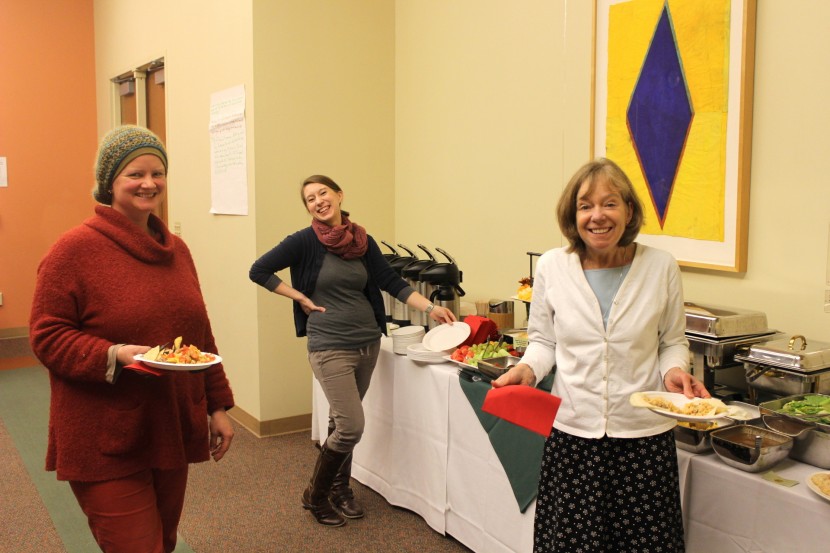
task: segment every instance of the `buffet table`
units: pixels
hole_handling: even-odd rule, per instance
[[[421,516],[434,530],[451,536],[478,553],[531,553],[535,503],[521,513],[503,468],[460,385],[455,364],[422,364],[392,353],[391,340],[384,338],[375,374],[364,402],[366,422],[364,437],[355,450],[352,477],[381,494],[391,504],[411,510]],[[725,465],[713,454],[692,454],[678,449],[678,455],[688,552],[757,552],[772,553],[825,551],[830,505],[802,484],[805,477],[819,469],[789,460],[774,468],[780,476],[802,482],[791,489],[763,480],[760,474],[747,473]],[[315,379],[313,397],[312,439],[326,438],[328,403]]]

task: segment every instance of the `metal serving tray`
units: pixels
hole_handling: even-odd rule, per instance
[[[766,313],[728,307],[708,305],[701,305],[686,301],[685,305],[686,321],[686,331],[694,334],[716,338],[722,338],[760,334],[768,332]]]
[[[752,345],[746,354],[735,358],[745,362],[749,362],[772,366],[806,373],[824,370],[830,368],[830,343],[808,340],[803,335],[796,335],[786,339],[774,340]]]
[[[780,411],[789,401],[802,400],[808,395],[820,395],[824,396],[828,394],[799,394],[761,403],[759,406],[764,424],[773,430],[793,437],[794,443],[793,447],[789,454],[791,458],[822,469],[830,469],[830,425],[820,422],[804,420],[794,415]]]
[[[756,390],[770,393],[776,396],[784,396],[813,393],[824,394],[830,394],[830,369],[808,372],[778,367],[768,364],[761,364],[745,361],[744,364],[747,386]],[[743,356],[736,355],[735,358],[739,360],[745,360]]]

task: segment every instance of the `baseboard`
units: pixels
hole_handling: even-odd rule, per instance
[[[239,407],[232,408],[228,413],[233,419],[259,437],[266,437],[305,431],[311,430],[311,413],[307,414],[265,421],[260,421]]]
[[[0,329],[0,339],[15,338],[28,338],[28,327],[13,327],[11,328],[6,328]]]

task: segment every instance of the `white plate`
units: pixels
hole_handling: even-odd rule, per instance
[[[161,369],[179,371],[190,371],[201,370],[213,365],[223,362],[221,356],[213,354],[215,358],[213,361],[206,363],[184,364],[164,362],[160,361],[151,361],[143,359],[143,354],[138,354],[134,356],[134,360],[141,362],[151,367]]]
[[[728,415],[728,411],[714,415],[704,416],[699,416],[676,413],[663,409],[651,406],[646,406],[654,413],[680,421],[691,422],[709,421],[724,418]],[[677,393],[653,391],[641,393],[647,397],[659,397],[665,399],[680,408],[694,400],[687,397],[681,393]]]
[[[810,489],[824,499],[830,501],[830,495],[824,493],[819,489],[817,485],[812,482],[812,476],[819,474],[826,474],[828,473],[817,472],[808,476],[805,480],[805,482]]]
[[[422,343],[417,343],[415,344],[410,344],[406,349],[408,358],[412,360],[424,363],[443,363],[447,354],[452,353],[448,351],[435,352],[425,349]]]
[[[452,323],[442,324],[432,329],[426,333],[423,339],[423,345],[428,350],[438,352],[455,348],[465,341],[471,332],[471,327],[466,323],[457,321]]]
[[[393,338],[394,336],[401,337],[417,337],[424,334],[424,327],[417,325],[407,326],[396,328],[392,332]]]

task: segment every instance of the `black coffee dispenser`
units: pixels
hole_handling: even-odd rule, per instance
[[[448,262],[438,262],[422,270],[419,275],[419,279],[427,285],[432,287],[430,292],[426,295],[435,305],[444,307],[452,311],[459,320],[460,318],[460,297],[464,296],[465,292],[460,286],[462,279],[462,274],[453,258],[445,251],[440,248],[435,249],[447,258]],[[428,318],[428,328],[432,328],[440,324]]]
[[[391,318],[392,322],[400,326],[407,326],[411,325],[408,305],[394,298],[390,298],[391,302]],[[417,261],[417,257],[414,252],[402,244],[397,245],[411,255],[407,256],[399,256],[390,262],[390,266],[395,270],[397,274],[403,278],[403,269],[413,261]]]
[[[433,287],[420,279],[420,274],[423,270],[436,264],[435,256],[423,244],[418,244],[418,248],[424,251],[427,255],[429,259],[418,259],[411,262],[403,268],[402,276],[413,289],[429,299]],[[410,324],[428,327],[429,317],[426,313],[416,309],[409,309]]]
[[[385,291],[381,290],[381,294],[384,302],[385,313],[387,322],[392,322],[392,297]],[[381,243],[390,249],[393,253],[383,253],[383,256],[390,265],[400,256],[397,250],[387,242],[382,240]]]

